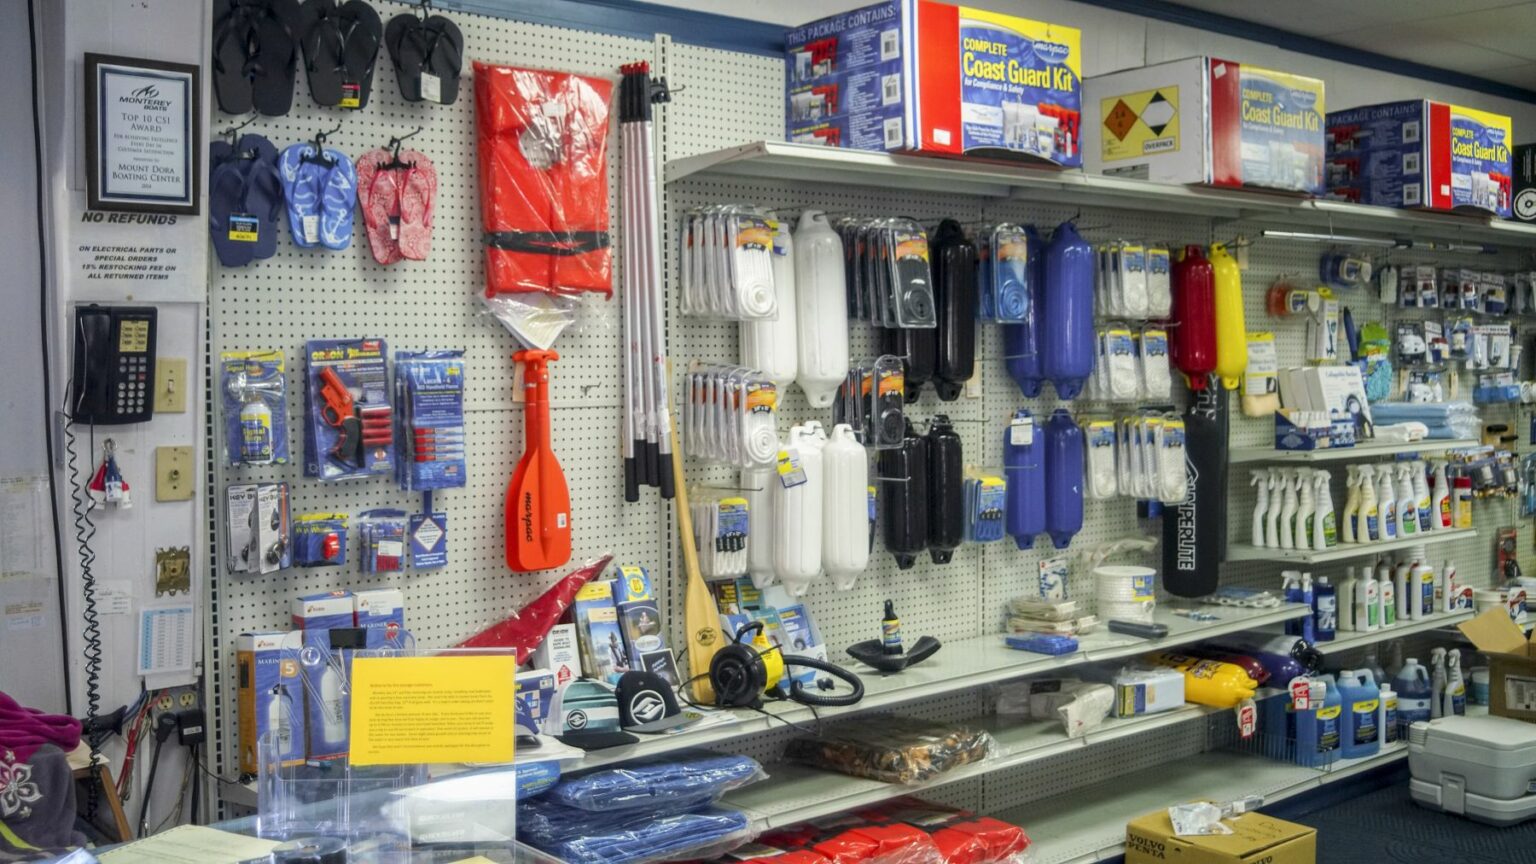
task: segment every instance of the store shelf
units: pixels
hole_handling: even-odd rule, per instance
[[[1470,611],[1451,613],[1440,613],[1416,620],[1401,621],[1389,628],[1380,628],[1375,631],[1340,631],[1334,640],[1317,642],[1313,647],[1323,654],[1337,653],[1413,634],[1450,626],[1473,617],[1474,613]]]
[[[1068,739],[1059,723],[1034,721],[1012,722],[992,716],[971,721],[968,725],[989,730],[999,746],[997,754],[987,761],[962,766],[924,784],[906,785],[863,779],[792,763],[779,763],[767,766],[768,779],[728,795],[726,802],[751,816],[757,830],[768,830],[851,810],[909,794],[1014,767],[1205,716],[1225,710],[1187,704],[1176,710],[1138,717],[1109,720],[1086,736]]]
[[[1449,214],[1395,209],[1250,191],[1175,185],[1005,163],[899,155],[781,142],[761,141],[673,160],[667,164],[666,179],[671,182],[702,174],[790,180],[806,182],[900,187],[904,189],[1028,199],[1033,202],[1062,202],[1148,212],[1175,212],[1325,228],[1376,231],[1395,237],[1428,236],[1472,242],[1536,247],[1536,227],[1472,214]]]
[[[1270,561],[1314,564],[1343,560],[1422,545],[1434,545],[1477,536],[1476,528],[1425,532],[1408,538],[1370,544],[1340,544],[1334,548],[1323,551],[1274,549],[1265,547],[1256,547],[1250,544],[1229,544],[1226,561]]]
[[[1401,454],[1439,452],[1480,446],[1476,439],[1446,439],[1442,440],[1426,440],[1409,443],[1369,443],[1343,448],[1331,448],[1307,451],[1289,451],[1258,447],[1233,449],[1229,455],[1229,462],[1233,464],[1262,462],[1269,463],[1308,463],[1360,459]]]

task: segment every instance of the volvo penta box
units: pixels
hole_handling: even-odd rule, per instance
[[[1429,100],[1413,100],[1352,108],[1327,114],[1329,196],[1357,203],[1404,208],[1443,210],[1472,208],[1507,218],[1511,213],[1512,179],[1512,126],[1510,117]]]
[[[1084,166],[1090,172],[1172,183],[1264,188],[1319,195],[1323,188],[1325,98],[1322,80],[1209,57],[1195,57],[1097,76],[1084,81],[1084,106],[1090,117],[1083,130]]]
[[[786,134],[789,141],[859,149],[1034,160],[1065,167],[1081,165],[1079,138],[1081,54],[1080,32],[1073,28],[928,0],[888,0],[882,3],[833,16],[788,31],[786,42]]]
[[[1513,194],[1511,206],[1512,218],[1519,221],[1536,224],[1536,142],[1514,146],[1513,151]]]

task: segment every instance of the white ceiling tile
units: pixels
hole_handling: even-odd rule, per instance
[[[1337,33],[1422,19],[1447,16],[1447,4],[1442,0],[1311,0],[1292,0],[1282,3],[1271,0],[1174,0],[1179,5],[1250,21],[1270,27],[1334,41]],[[1457,14],[1511,6],[1517,0],[1454,0]],[[1528,38],[1536,35],[1536,21],[1531,21],[1523,28]]]
[[[1461,12],[1413,22],[1418,26],[1430,28],[1447,38],[1472,44],[1529,60],[1536,60],[1536,2],[1526,2],[1494,9]]]
[[[1334,38],[1338,43],[1390,56],[1471,74],[1477,74],[1520,65],[1527,61],[1523,58],[1467,41],[1459,41],[1446,32],[1446,26],[1432,21],[1409,21],[1338,33]]]
[[[1498,72],[1489,74],[1488,77],[1508,84],[1536,91],[1536,62],[1509,69],[1499,70]]]

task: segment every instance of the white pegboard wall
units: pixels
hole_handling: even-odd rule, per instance
[[[570,484],[575,546],[571,565],[556,572],[513,574],[504,567],[503,502],[506,484],[523,450],[522,408],[514,399],[514,342],[478,301],[484,286],[476,157],[472,60],[563,70],[616,80],[620,65],[655,58],[654,42],[452,11],[446,13],[465,34],[464,76],[457,101],[449,106],[403,102],[387,52],[381,50],[367,108],[351,112],[314,106],[301,69],[289,115],[259,119],[243,131],[263,134],[281,148],[342,123],[327,143],[354,156],[423,127],[406,145],[432,158],[439,178],[431,252],[427,261],[378,266],[369,253],[360,215],[351,245],[346,251],[300,250],[281,225],[277,256],[238,270],[214,266],[209,278],[212,362],[224,350],[282,349],[287,355],[290,445],[294,463],[260,471],[219,467],[215,474],[216,524],[222,522],[224,488],[235,481],[286,480],[292,489],[292,512],[341,511],[355,514],[380,506],[419,512],[420,496],[400,491],[390,476],[328,484],[302,477],[303,345],[310,338],[383,337],[393,350],[464,348],[468,365],[466,403],[468,487],[435,493],[434,507],[448,514],[449,565],[438,570],[365,577],[357,572],[355,538],[345,568],[292,569],[263,577],[225,574],[221,524],[213,564],[215,629],[210,633],[216,750],[227,762],[235,743],[234,637],[243,632],[286,629],[294,595],[342,588],[395,586],[405,591],[407,626],[424,648],[453,644],[516,610],[581,561],[611,551],[619,562],[643,564],[659,574],[665,565],[666,510],[651,492],[634,506],[623,503],[618,442],[622,401],[620,298],[582,297],[577,322],[555,345],[562,359],[551,367],[554,447]],[[610,225],[617,244],[624,240],[618,218],[618,137],[609,146]],[[412,7],[404,3],[374,2],[384,21]],[[209,132],[213,137],[238,119],[214,113]],[[222,457],[222,437],[215,428],[212,441]],[[616,287],[623,257],[614,251]]]

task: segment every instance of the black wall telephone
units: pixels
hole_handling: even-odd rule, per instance
[[[73,368],[69,413],[74,422],[96,425],[119,425],[149,421],[153,414],[157,310],[153,307],[113,307],[88,305],[75,307]]]

